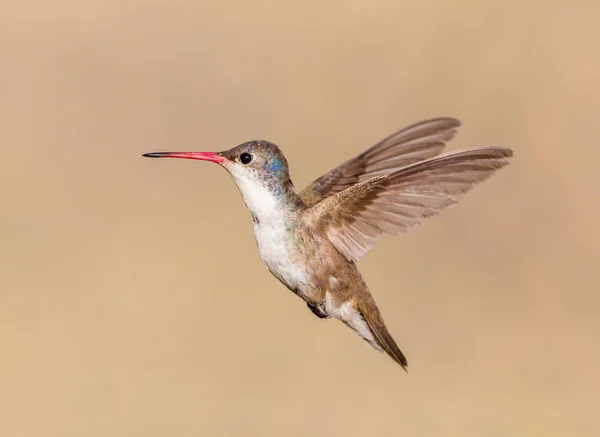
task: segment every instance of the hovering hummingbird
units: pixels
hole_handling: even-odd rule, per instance
[[[376,349],[385,352],[406,370],[407,360],[388,331],[381,314],[355,263],[369,251],[382,234],[402,234],[421,224],[423,220],[456,203],[454,196],[465,193],[508,163],[512,150],[500,147],[477,147],[440,155],[448,141],[454,137],[461,122],[451,118],[438,118],[420,122],[398,131],[317,179],[298,194],[290,178],[287,160],[277,145],[267,141],[250,141],[223,152],[156,152],[142,155],[153,158],[184,158],[214,162],[225,168],[233,178],[254,220],[254,233],[260,256],[272,274],[288,288],[305,301],[311,311],[320,318],[334,318],[342,321]]]

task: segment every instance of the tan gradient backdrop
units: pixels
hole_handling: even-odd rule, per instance
[[[598,53],[600,2],[482,2],[314,1],[295,4],[277,1],[23,1],[11,0],[0,16],[0,201],[0,436],[427,436],[466,437],[599,436],[600,365],[598,186],[600,73]],[[459,117],[464,124],[449,150],[475,145],[503,145],[515,149],[514,163],[465,198],[460,205],[403,238],[384,238],[360,265],[394,335],[409,358],[410,374],[368,347],[340,323],[319,320],[265,270],[255,249],[251,220],[228,173],[205,162],[143,160],[141,153],[159,150],[223,150],[246,140],[262,138],[281,144],[292,165],[292,176],[298,188],[396,129],[421,119],[443,115]]]

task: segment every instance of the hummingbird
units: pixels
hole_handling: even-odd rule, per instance
[[[300,192],[295,191],[285,156],[276,144],[263,140],[249,141],[222,152],[155,152],[142,155],[151,158],[181,158],[213,162],[228,170],[253,218],[255,239],[260,256],[270,272],[290,290],[306,302],[308,307],[317,317],[338,319],[354,331],[376,350],[386,353],[407,371],[407,360],[387,328],[381,313],[356,264],[375,244],[380,236],[404,234],[458,201],[454,197],[465,193],[506,165],[513,153],[511,149],[500,147],[477,147],[441,154],[447,144],[455,135],[461,122],[453,118],[441,117],[415,123],[388,136],[357,156],[345,162],[317,179]]]

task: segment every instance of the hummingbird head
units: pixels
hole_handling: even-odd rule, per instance
[[[260,140],[246,142],[226,151],[216,153],[210,152],[161,152],[144,154],[145,157],[159,158],[163,157],[202,160],[217,163],[228,171],[234,180],[247,206],[255,218],[266,219],[278,214],[287,207],[291,208],[301,206],[302,202],[295,192],[290,178],[287,160],[277,145],[267,141]]]
[[[274,191],[278,191],[279,186],[283,186],[290,181],[287,160],[277,145],[267,141],[250,141],[218,154],[228,160],[221,165],[226,168],[235,180],[241,182],[246,179],[252,179],[260,182],[266,185]]]

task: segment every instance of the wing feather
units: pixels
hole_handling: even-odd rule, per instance
[[[309,207],[330,196],[346,189],[355,184],[378,175],[389,174],[401,168],[437,155],[443,151],[446,142],[453,138],[460,123],[457,119],[443,117],[427,120],[414,124],[398,131],[384,139],[354,158],[349,160],[317,179],[300,193],[300,197]]]
[[[374,177],[345,189],[321,201],[306,211],[307,222],[323,233],[342,254],[350,261],[357,261],[371,249],[380,235],[384,233],[395,235],[402,234],[421,224],[424,219],[437,215],[439,211],[456,203],[454,196],[465,193],[471,189],[473,185],[486,179],[499,169],[507,165],[512,153],[510,149],[498,147],[479,147],[454,152],[439,156],[404,167],[390,174]]]

